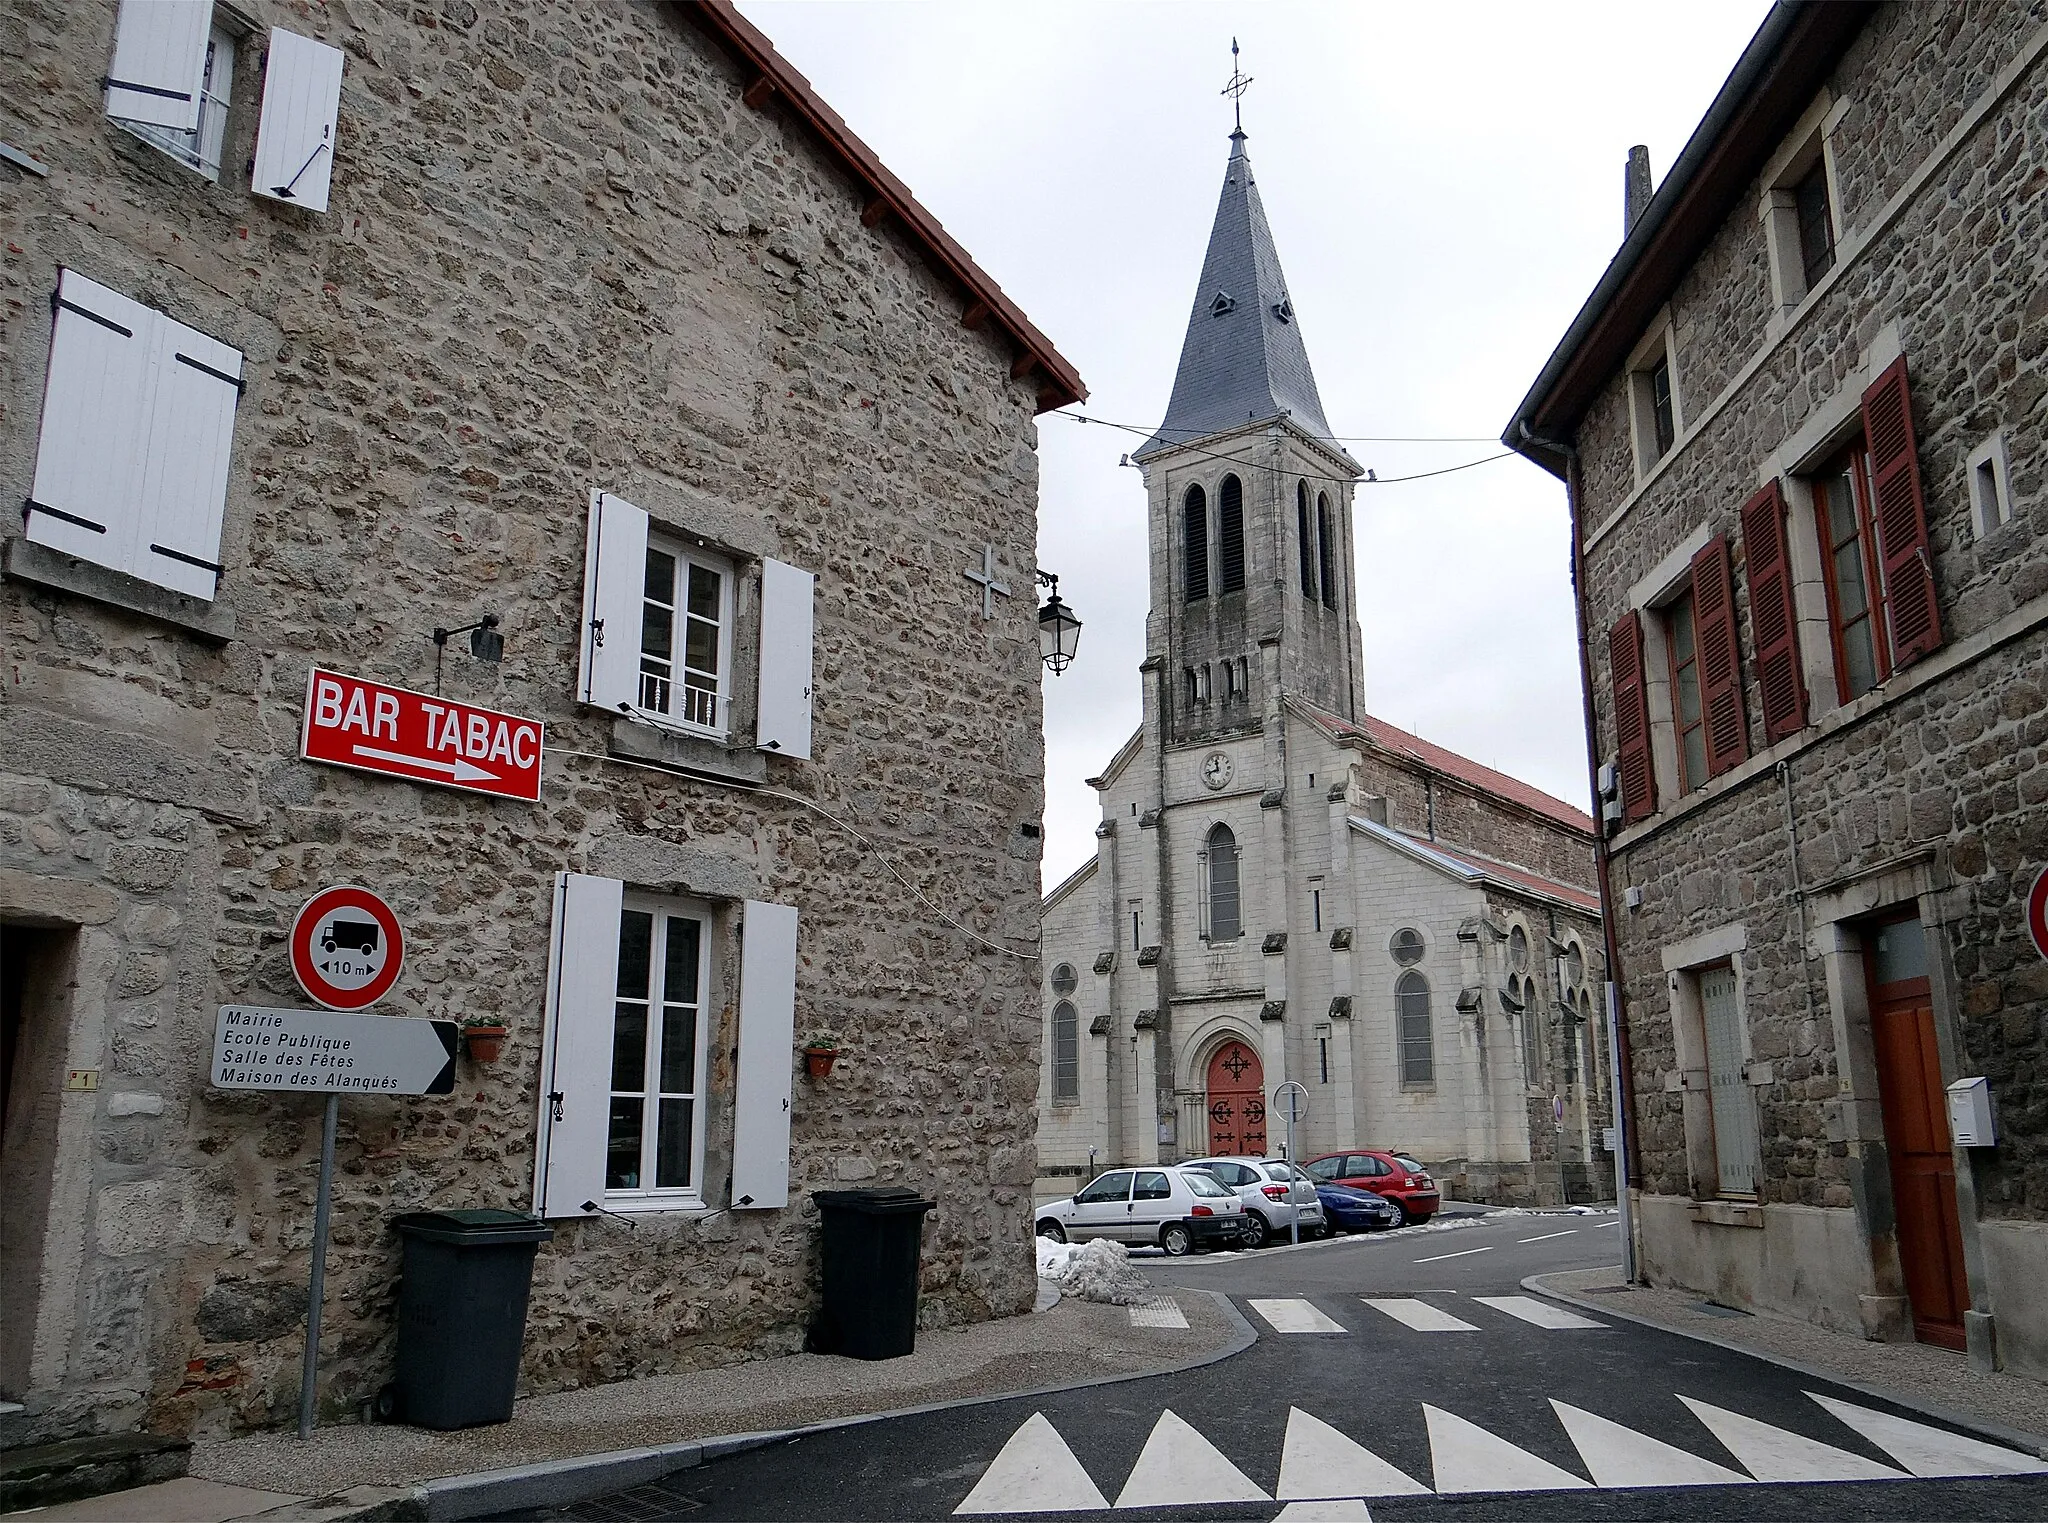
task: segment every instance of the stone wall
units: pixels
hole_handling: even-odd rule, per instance
[[[225,1001],[299,1005],[283,942],[296,908],[323,883],[361,881],[393,899],[413,938],[406,976],[385,1010],[421,1016],[503,1015],[514,1034],[497,1066],[463,1065],[454,1097],[343,1101],[322,1413],[352,1416],[390,1374],[397,1247],[385,1221],[403,1209],[529,1202],[551,878],[560,869],[601,871],[715,903],[710,1194],[729,1165],[736,897],[750,893],[800,908],[799,1026],[834,1025],[849,1049],[829,1082],[796,1085],[791,1208],[778,1212],[566,1222],[540,1255],[522,1388],[546,1390],[793,1349],[817,1294],[810,1187],[870,1179],[911,1184],[942,1202],[926,1234],[924,1320],[940,1324],[1029,1308],[1028,1219],[1040,1023],[1035,959],[989,949],[948,922],[1026,954],[1035,946],[1042,756],[1031,600],[1001,600],[988,623],[963,572],[990,542],[1011,584],[1028,587],[1035,542],[1034,387],[898,229],[862,226],[862,194],[778,108],[748,109],[739,72],[669,8],[621,1],[570,9],[252,4],[255,14],[347,52],[331,211],[317,215],[246,193],[261,40],[241,44],[223,183],[211,185],[106,120],[100,102],[117,4],[19,5],[0,29],[0,134],[51,166],[47,180],[0,166],[0,496],[28,495],[56,269],[67,265],[243,350],[249,386],[236,421],[220,590],[238,631],[220,646],[114,607],[11,580],[1,585],[0,918],[69,883],[101,896],[81,939],[71,1062],[104,1070],[101,1092],[60,1101],[81,1142],[65,1200],[76,1291],[50,1282],[29,1405],[0,1441],[136,1424],[203,1433],[279,1421],[294,1405],[320,1104],[205,1087],[214,1007]],[[586,504],[592,489],[616,490],[668,522],[818,573],[814,760],[767,759],[767,795],[611,762],[613,720],[574,704]],[[497,802],[312,766],[295,749],[309,663],[421,689],[438,680],[428,633],[489,609],[502,618],[504,665],[472,663],[457,641],[437,675],[449,694],[544,718],[551,750],[539,806]]]

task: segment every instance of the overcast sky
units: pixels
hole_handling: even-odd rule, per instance
[[[1249,152],[1330,423],[1339,436],[1427,436],[1442,443],[1353,442],[1350,453],[1385,479],[1482,458],[1620,242],[1624,164],[1630,144],[1646,143],[1660,181],[1764,14],[1760,0],[1686,6],[1633,4],[1449,5],[1178,3],[744,0],[743,9],[1078,367],[1092,394],[1083,412],[1149,430],[1163,415],[1228,154],[1230,39],[1241,42]],[[1431,480],[1359,488],[1356,540],[1368,710],[1583,806],[1588,790],[1562,487],[1551,476],[1515,457]],[[1087,784],[1137,724],[1147,598],[1144,495],[1137,471],[1117,465],[1139,435],[1041,417],[1040,557],[1085,625],[1075,666],[1045,683],[1047,888],[1092,856],[1099,806]]]

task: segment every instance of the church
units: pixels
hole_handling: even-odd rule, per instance
[[[1612,1198],[1610,1062],[1592,819],[1570,804],[1387,724],[1366,711],[1354,568],[1353,491],[1363,472],[1328,425],[1240,128],[1232,134],[1223,187],[1165,419],[1133,456],[1148,492],[1150,600],[1140,726],[1091,783],[1102,803],[1096,855],[1045,897],[1042,924],[1044,1043],[1039,1101],[1039,1197],[1070,1192],[1096,1170],[1226,1153],[1277,1156],[1287,1139],[1274,1091],[1301,1084],[1295,1157],[1356,1148],[1406,1151],[1427,1164],[1450,1198],[1528,1205]]]

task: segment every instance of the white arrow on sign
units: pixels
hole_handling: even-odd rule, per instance
[[[455,782],[497,781],[498,774],[475,766],[459,758],[453,761],[422,757],[357,744],[352,747],[354,753],[360,756],[449,773]]]
[[[454,1021],[309,1010],[225,1005],[218,1010],[211,1078],[214,1088],[326,1093],[445,1094],[452,1092],[458,1027]]]

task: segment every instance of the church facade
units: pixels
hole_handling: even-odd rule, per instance
[[[1102,799],[1096,856],[1046,896],[1042,932],[1046,1037],[1039,1101],[1039,1194],[1063,1193],[1095,1169],[1223,1153],[1280,1154],[1287,1138],[1273,1092],[1290,1080],[1307,1090],[1293,1145],[1297,1158],[1352,1147],[1403,1149],[1428,1164],[1451,1196],[1527,1204],[1611,1197],[1612,1171],[1600,1136],[1611,1114],[1593,820],[1560,800],[1383,723],[1366,712],[1353,572],[1353,489],[1362,471],[1329,430],[1240,130],[1236,134],[1166,420],[1134,456],[1148,488],[1150,597],[1141,726],[1091,783]]]

